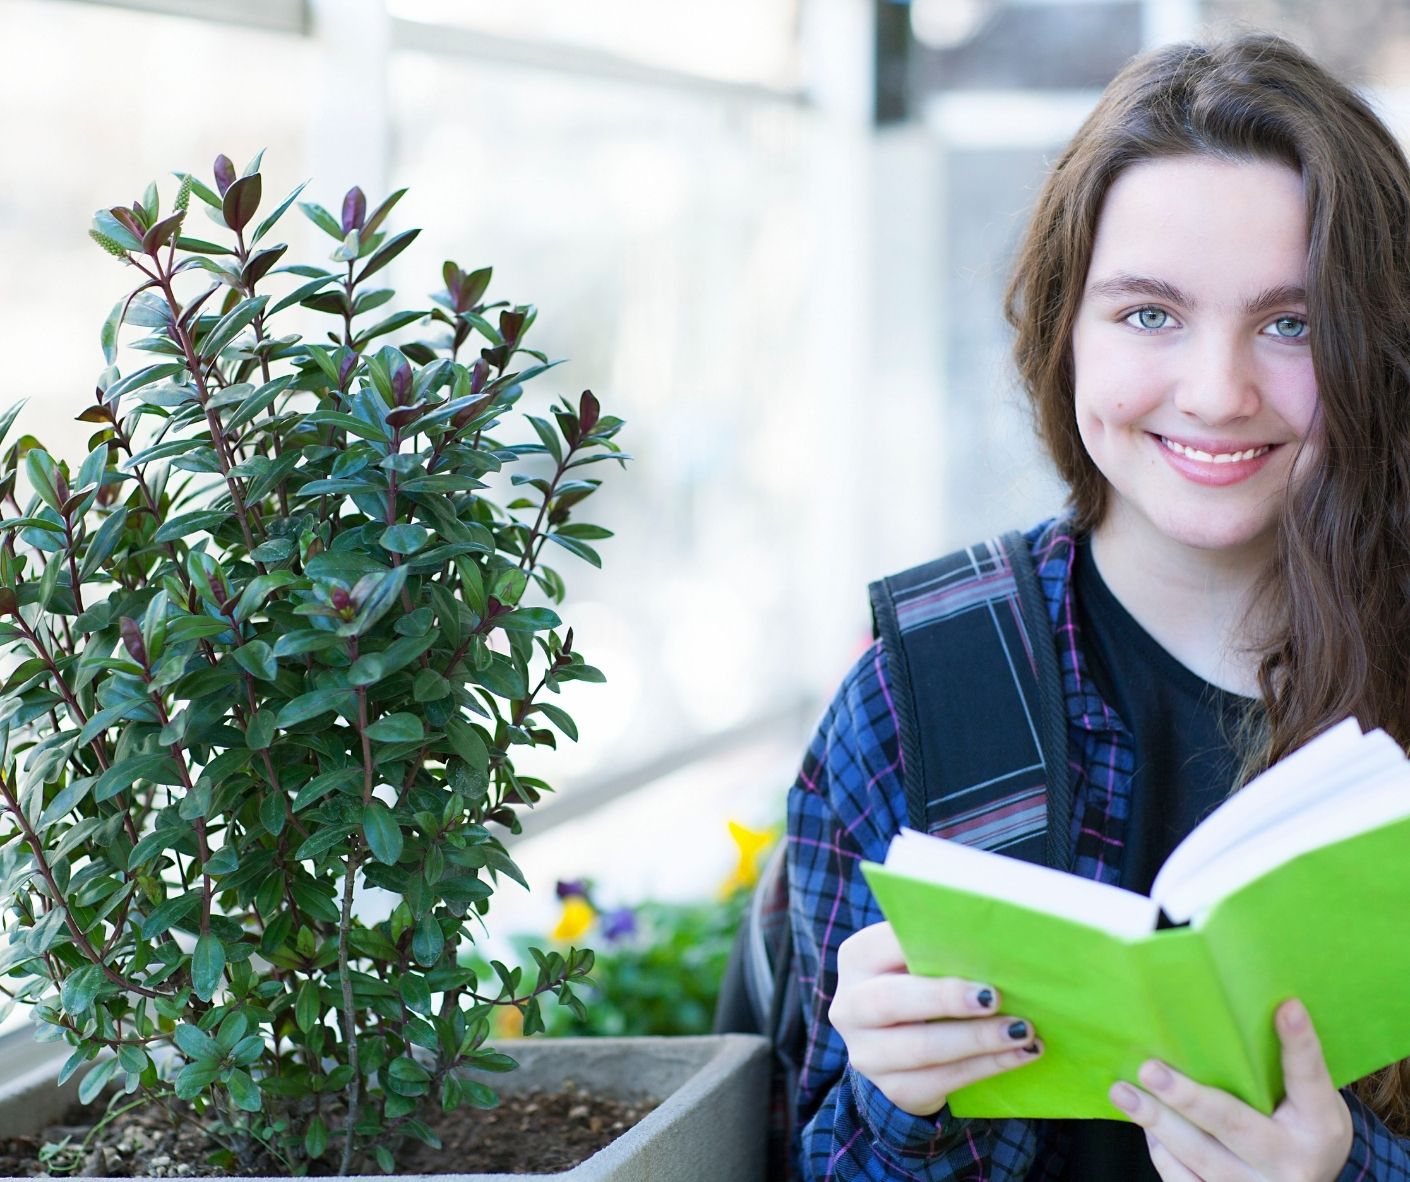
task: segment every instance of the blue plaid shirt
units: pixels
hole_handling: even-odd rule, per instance
[[[858,869],[861,860],[883,861],[889,841],[907,821],[896,720],[879,643],[873,644],[851,669],[820,724],[789,797],[788,853],[790,903],[808,1038],[799,1081],[800,1140],[794,1151],[802,1178],[998,1182],[1062,1179],[1064,1167],[1063,1139],[1052,1121],[954,1118],[945,1108],[933,1117],[915,1117],[896,1108],[866,1079],[849,1066],[843,1042],[826,1017],[836,987],[836,949],[849,934],[884,918]],[[1053,623],[1065,690],[1074,780],[1075,873],[1104,882],[1118,884],[1133,765],[1132,739],[1115,714],[1099,697],[1085,667],[1078,635],[1072,588],[1073,534],[1069,520],[1059,519],[1039,525],[1027,535]],[[1410,1141],[1394,1137],[1361,1101],[1344,1090],[1355,1132],[1350,1157],[1337,1182],[1410,1180]]]

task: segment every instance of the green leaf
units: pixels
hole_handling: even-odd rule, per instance
[[[79,570],[79,583],[86,583],[103,562],[112,555],[120,541],[127,522],[128,512],[127,507],[119,506],[105,519],[89,543]]]
[[[424,547],[431,536],[423,525],[415,523],[404,523],[391,526],[384,530],[379,540],[381,547],[389,552],[405,555],[412,554]]]
[[[315,1160],[322,1156],[328,1145],[328,1132],[321,1116],[315,1115],[310,1122],[306,1131],[304,1141],[305,1151],[310,1160]]]
[[[26,469],[31,486],[45,504],[57,512],[61,512],[61,503],[56,489],[55,478],[57,467],[51,456],[40,448],[29,449],[25,456]]]
[[[102,1060],[85,1075],[78,1091],[79,1102],[86,1104],[94,1101],[114,1074],[119,1065],[116,1057]]]
[[[395,1058],[388,1067],[388,1075],[399,1082],[428,1083],[431,1077],[429,1072],[420,1064],[408,1056]]]
[[[100,344],[106,365],[111,366],[115,364],[117,353],[119,332],[127,303],[127,299],[121,299],[115,304],[100,331]]]
[[[274,645],[273,653],[277,659],[335,647],[340,647],[344,642],[333,633],[314,630],[301,630],[282,634]]]
[[[96,996],[104,981],[104,976],[100,965],[88,963],[70,973],[64,980],[61,993],[63,1007],[71,1015],[81,1015],[90,1009]]]
[[[340,635],[361,636],[371,628],[385,613],[395,605],[405,585],[408,573],[406,565],[362,576],[351,592],[353,599],[361,605],[355,618],[338,629]]]
[[[153,941],[172,927],[185,920],[188,915],[196,909],[201,899],[201,893],[197,890],[168,899],[150,912],[139,924],[143,940]],[[136,865],[136,860],[129,859],[129,866]]]
[[[541,712],[557,726],[567,737],[576,742],[579,736],[576,726],[572,718],[560,707],[547,703],[537,703],[535,709]]]
[[[259,811],[261,823],[267,832],[275,836],[279,835],[283,830],[286,822],[285,800],[283,796],[275,794],[271,791],[262,798]]]
[[[384,802],[374,798],[363,808],[362,817],[363,833],[369,847],[377,860],[388,865],[395,865],[399,858],[403,847],[403,836],[392,812]]]
[[[295,1023],[302,1032],[307,1033],[314,1027],[321,1015],[321,1006],[319,988],[312,979],[306,979],[299,988],[295,1004]]]
[[[343,689],[326,689],[313,691],[299,696],[287,703],[279,712],[277,719],[278,728],[285,729],[336,710],[352,710],[356,704],[352,690]]]
[[[159,543],[171,542],[188,538],[192,534],[203,531],[212,533],[233,516],[231,512],[200,511],[180,515],[167,521],[154,533],[152,541]]]
[[[340,223],[321,205],[311,202],[299,202],[299,208],[313,223],[341,242],[343,233]]]
[[[259,1090],[247,1072],[241,1068],[232,1068],[225,1080],[225,1085],[233,1103],[243,1111],[258,1112],[261,1108],[261,1098]]]
[[[337,278],[331,274],[324,274],[309,280],[275,303],[270,309],[271,316],[287,308],[299,303],[318,292]]]
[[[559,616],[549,608],[521,608],[500,617],[495,621],[498,626],[510,631],[541,631],[560,627],[562,622]]]
[[[276,729],[276,718],[272,709],[262,708],[257,711],[249,718],[246,728],[246,745],[252,750],[265,750],[271,746]]]
[[[320,411],[305,415],[302,420],[307,425],[331,425],[345,430],[374,442],[389,443],[389,437],[381,427],[367,422],[353,415],[334,411]]]
[[[526,415],[542,442],[545,449],[557,463],[561,463],[563,458],[561,446],[557,433],[547,421],[539,417],[531,415]]]
[[[487,771],[489,760],[488,748],[478,732],[472,724],[458,717],[451,717],[445,725],[445,730],[455,752],[472,770],[481,773]]]
[[[426,914],[418,923],[412,941],[412,953],[417,962],[426,967],[433,967],[440,958],[445,944],[444,935],[439,922],[432,914]]]
[[[451,687],[446,678],[435,669],[428,667],[422,669],[417,673],[413,683],[413,699],[418,702],[437,701],[447,696],[451,691]]]
[[[177,1026],[173,1034],[173,1039],[179,1049],[193,1062],[208,1062],[218,1060],[221,1056],[221,1051],[214,1039],[194,1025],[184,1023]]]
[[[200,1000],[208,1002],[212,999],[224,973],[226,958],[224,946],[216,936],[208,933],[199,936],[191,961],[192,990]]]
[[[480,1081],[462,1077],[459,1081],[463,1099],[473,1107],[484,1109],[492,1109],[499,1106],[499,1096],[492,1088]]]
[[[297,186],[279,205],[271,214],[260,223],[250,240],[251,246],[258,243],[286,211],[309,182],[305,181]]]
[[[385,664],[379,654],[367,654],[360,657],[350,668],[348,674],[348,683],[355,687],[365,686],[374,684],[385,676]]]
[[[166,752],[148,752],[147,755],[135,755],[119,760],[98,778],[93,787],[93,800],[100,804],[128,788],[137,787],[138,781],[147,780],[155,784],[180,784],[180,773],[175,762]]]
[[[213,359],[234,340],[237,335],[259,315],[268,302],[269,296],[260,296],[241,302],[221,319],[198,344],[202,358]]]
[[[302,787],[293,800],[292,809],[297,812],[307,807],[329,792],[337,788],[353,786],[361,782],[364,773],[362,768],[354,765],[349,765],[316,776]]]
[[[85,746],[109,727],[122,719],[148,717],[152,714],[152,705],[146,696],[130,698],[113,706],[104,708],[92,714],[78,735],[77,746]]]
[[[573,554],[587,561],[596,567],[601,568],[601,559],[595,550],[578,540],[555,532],[546,535],[548,539]]]
[[[233,249],[208,241],[186,236],[178,236],[176,243],[177,248],[184,251],[202,255],[232,255],[236,253]]]
[[[362,349],[371,341],[378,337],[397,330],[422,319],[428,315],[427,311],[407,310],[389,316],[357,334],[353,343],[355,348]]]
[[[266,681],[274,681],[278,675],[278,664],[269,645],[263,640],[251,640],[235,649],[233,655],[236,661],[255,678]]]
[[[350,836],[351,826],[337,825],[325,822],[300,844],[294,855],[299,860],[314,860],[336,847]]]
[[[410,1010],[416,1013],[430,1016],[432,1012],[433,1001],[426,977],[415,972],[408,972],[402,975],[399,983],[402,996]]]
[[[74,780],[58,793],[45,809],[39,820],[37,828],[42,831],[47,829],[63,817],[87,796],[95,783],[94,777],[86,776]]]
[[[353,281],[359,284],[369,276],[389,263],[408,246],[420,233],[419,229],[412,229],[401,233],[388,240],[373,254]]]
[[[368,727],[365,732],[368,737],[376,741],[389,742],[411,742],[423,740],[425,734],[422,722],[418,716],[403,711],[382,717]]]

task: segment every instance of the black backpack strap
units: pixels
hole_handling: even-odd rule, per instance
[[[1038,686],[1039,734],[1045,772],[1047,803],[1046,861],[1049,866],[1071,871],[1073,863],[1071,821],[1074,805],[1068,755],[1068,732],[1065,695],[1047,602],[1040,585],[1025,536],[1014,530],[1000,539],[1015,579],[1021,618],[1026,631]]]
[[[871,584],[874,629],[883,642],[898,728],[910,826],[1037,863],[1069,866],[1071,796],[1068,773],[1065,707],[1051,624],[1025,538],[1010,533],[1001,541],[975,545]],[[1050,807],[1062,823],[1049,826]]]

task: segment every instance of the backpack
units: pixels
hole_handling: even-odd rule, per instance
[[[897,716],[909,825],[915,829],[1064,869],[1071,868],[1072,789],[1067,770],[1067,719],[1051,621],[1025,536],[1014,531],[997,540],[966,548],[870,585],[874,636],[880,638]],[[774,1182],[792,1178],[791,1146],[796,1124],[796,1093],[805,1040],[803,1000],[793,961],[785,846],[778,844],[755,886],[726,970],[715,1015],[714,1031],[760,1033],[771,1039],[772,1051],[767,1178]],[[965,686],[962,696],[947,692],[955,683]],[[965,744],[946,741],[965,734]]]

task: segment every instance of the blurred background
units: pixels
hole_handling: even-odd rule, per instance
[[[1062,493],[1038,455],[1010,369],[1000,303],[1009,257],[1045,168],[1119,67],[1142,48],[1244,23],[1288,34],[1363,89],[1401,133],[1410,78],[1410,4],[1402,0],[911,0],[513,0],[1,0],[0,326],[5,403],[30,399],[18,424],[77,465],[89,430],[77,422],[102,364],[97,331],[128,278],[85,237],[93,210],[134,199],[156,178],[169,204],[177,169],[206,179],[217,152],[241,164],[263,148],[268,203],[312,177],[304,197],[336,209],[353,183],[373,202],[406,185],[392,228],[424,227],[386,274],[408,307],[437,285],[442,260],[495,268],[488,298],[536,304],[540,314],[529,343],[569,362],[537,382],[539,398],[591,389],[629,424],[620,438],[635,462],[609,477],[588,518],[615,530],[602,571],[563,559],[578,647],[609,679],[564,697],[584,736],[541,769],[558,790],[528,821],[515,853],[536,891],[496,894],[497,925],[544,931],[556,913],[555,880],[590,877],[609,901],[707,895],[735,862],[728,818],[760,831],[781,822],[785,792],[821,707],[870,633],[866,582],[966,542],[1036,521],[1061,507]],[[326,250],[325,239],[293,213],[280,226],[294,253]]]

